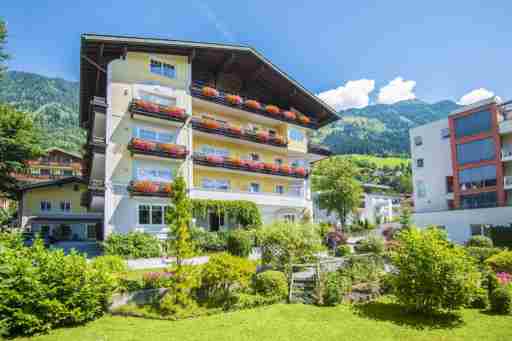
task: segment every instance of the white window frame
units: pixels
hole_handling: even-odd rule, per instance
[[[249,192],[252,193],[261,193],[261,187],[260,183],[256,182],[250,182],[249,185]],[[258,190],[256,191],[253,190],[253,185],[256,185]]]
[[[274,188],[274,193],[282,195],[284,195],[286,192],[285,186],[282,184],[276,184]],[[282,190],[278,190],[279,187]]]
[[[230,180],[226,179],[218,179],[206,178],[202,178],[201,184],[201,188],[208,190],[229,191],[231,190],[231,185]],[[205,183],[210,184],[212,185],[205,186]]]
[[[248,160],[254,161],[256,162],[260,162],[261,160],[260,154],[258,153],[253,152],[248,154]]]
[[[284,214],[283,216],[283,220],[290,223],[294,223],[296,218],[295,214]]]
[[[66,213],[70,213],[71,211],[71,201],[68,200],[64,200],[60,202],[60,211]]]
[[[226,148],[220,148],[209,145],[202,145],[200,149],[200,154],[207,155],[212,155],[224,157],[229,157],[230,155],[230,150]]]
[[[175,143],[176,141],[177,133],[174,131],[161,131],[154,129],[146,127],[141,126],[137,126],[136,128],[135,126],[135,137],[138,138],[148,141],[151,141],[161,143]],[[142,137],[143,130],[144,131],[154,133],[155,137],[153,138]],[[166,139],[162,139],[163,134],[164,135],[168,135],[170,136],[170,140]]]
[[[161,168],[151,167],[137,166],[135,170],[135,174],[136,180],[147,180],[157,182],[164,182],[162,183],[172,182],[175,177],[175,171],[171,168]],[[167,178],[165,173],[169,173],[169,178]]]
[[[153,57],[150,57],[149,63],[149,67],[150,73],[154,74],[170,79],[177,79],[177,69],[176,64],[170,63],[169,61],[165,61],[161,59]],[[153,65],[152,67],[153,62],[160,63],[160,71],[156,73],[153,69]],[[170,75],[165,72],[165,71],[165,67],[172,68],[174,74]]]
[[[40,203],[40,211],[43,212],[51,212],[52,210],[52,206],[51,201],[47,200],[41,200]],[[42,204],[44,203],[45,205]]]
[[[147,226],[164,226],[166,225],[165,220],[166,213],[168,205],[155,204],[149,203],[141,203],[137,205],[137,225],[140,226],[146,227]],[[140,222],[140,216],[141,206],[149,206],[149,222],[150,223],[146,224]],[[153,208],[155,207],[159,207],[161,208],[162,216],[162,223],[157,224],[153,223]]]

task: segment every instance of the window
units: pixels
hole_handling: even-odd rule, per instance
[[[497,206],[497,196],[496,192],[487,192],[471,195],[463,195],[460,197],[461,203],[461,208],[464,209],[482,208],[493,207]]]
[[[280,194],[284,194],[285,190],[284,191],[284,186],[282,185],[276,185],[275,188],[275,193]]]
[[[283,220],[287,222],[293,223],[295,220],[295,215],[293,214],[287,214],[283,215]]]
[[[166,220],[163,213],[167,213],[169,210],[168,206],[158,205],[153,205],[143,204],[139,206],[139,225],[162,225]]]
[[[42,227],[41,225],[40,232],[42,236],[48,236],[50,231],[50,227],[47,225],[43,225]]]
[[[219,190],[228,191],[230,188],[230,182],[229,180],[221,179],[215,179],[203,178],[202,181],[202,188],[207,189]]]
[[[470,163],[495,159],[496,155],[495,144],[493,138],[488,138],[457,145],[457,162],[461,165]]]
[[[492,127],[492,119],[491,112],[487,111],[480,111],[469,115],[458,118],[454,120],[455,128],[455,134],[457,138],[462,138],[460,137],[475,135],[479,133],[486,132],[490,131]]]
[[[34,176],[39,176],[40,174],[40,169],[38,168],[34,168],[30,169],[31,174]]]
[[[96,229],[96,225],[87,225],[87,239],[96,239],[97,233]]]
[[[136,173],[137,180],[147,180],[157,182],[171,182],[173,179],[173,173],[171,169],[166,169],[146,168],[137,168]]]
[[[421,146],[423,144],[422,139],[422,137],[420,136],[415,136],[414,139],[414,144],[417,146]]]
[[[294,167],[301,167],[306,168],[307,163],[306,160],[294,160],[293,162],[292,160],[291,166]]]
[[[444,139],[449,138],[450,136],[450,129],[448,128],[443,128],[441,131],[441,138]]]
[[[176,106],[177,102],[175,98],[167,97],[162,96],[143,91],[140,91],[139,95],[140,99],[151,102],[156,103],[163,106]]]
[[[251,153],[250,155],[249,153],[249,159],[253,161],[259,161],[260,159],[259,154],[255,153]]]
[[[49,176],[50,174],[50,169],[46,169],[44,168],[40,170],[40,175],[45,176]]]
[[[298,129],[294,128],[289,128],[288,134],[290,139],[297,142],[303,142],[305,138],[305,136],[304,132]]]
[[[471,236],[474,236],[487,235],[489,231],[489,225],[475,224],[471,224],[470,227],[471,232]]]
[[[160,132],[152,130],[145,128],[137,128],[136,131],[136,137],[140,138],[144,140],[148,140],[157,142],[162,143],[173,143],[175,139],[175,134],[168,132]]]
[[[417,194],[418,198],[425,198],[426,196],[426,186],[423,180],[419,180],[417,181],[416,182],[416,186]]]
[[[424,159],[422,158],[418,159],[416,161],[416,165],[419,169],[420,168],[424,167]]]
[[[175,79],[176,77],[176,73],[175,66],[173,65],[158,61],[158,60],[151,59],[150,64],[150,69],[151,73],[154,73],[171,79]]]
[[[200,154],[207,155],[212,155],[224,157],[229,157],[230,152],[229,151],[228,149],[212,147],[213,146],[203,145],[200,150]]]
[[[70,212],[71,210],[71,205],[70,201],[61,201],[60,204],[60,208],[62,212]]]
[[[490,165],[479,167],[466,169],[459,171],[459,182],[461,191],[472,189],[476,189],[480,188],[496,186],[497,181],[496,178],[496,165]]]
[[[258,183],[250,183],[249,186],[249,192],[254,193],[259,193],[260,191],[260,184]]]
[[[73,175],[73,171],[71,170],[66,170],[68,169],[64,170],[63,171],[63,175],[66,176],[71,176]]]
[[[46,200],[44,200],[40,202],[40,210],[43,212],[51,211],[51,202]]]

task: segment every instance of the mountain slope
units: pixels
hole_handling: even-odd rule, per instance
[[[0,80],[0,102],[8,103],[20,110],[34,115],[35,122],[40,127],[42,148],[59,147],[76,152],[80,151],[85,139],[85,132],[79,127],[78,116],[78,105],[79,83],[56,78],[50,78],[31,73],[15,71],[9,71]]]
[[[409,137],[408,132],[410,128],[434,121],[445,117],[452,111],[460,106],[448,100],[431,104],[418,100],[408,100],[389,105],[380,104],[367,106],[361,109],[350,109],[340,113],[342,118],[338,121],[321,129],[314,137],[315,141],[327,145],[337,154],[361,154],[384,155],[409,154]]]

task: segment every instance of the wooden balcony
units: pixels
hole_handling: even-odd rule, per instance
[[[168,107],[162,106],[158,104],[146,101],[138,100],[134,100],[130,105],[129,109],[132,119],[137,115],[164,120],[168,121],[181,123],[185,123],[189,116],[184,109],[176,107]]]
[[[216,156],[209,156],[197,154],[193,155],[194,164],[210,167],[221,168],[231,170],[270,175],[290,177],[304,179],[308,177],[308,171],[301,167],[291,167],[287,165],[281,165],[270,163],[242,160],[233,158]]]
[[[137,138],[132,138],[127,148],[131,151],[132,155],[135,154],[146,155],[165,158],[178,159],[182,160],[186,158],[188,154],[188,152],[184,146],[180,145],[173,144],[167,143],[158,143]]]
[[[313,154],[321,155],[326,156],[330,156],[332,155],[332,151],[327,147],[322,145],[310,143],[309,145],[308,143],[308,153]]]
[[[105,188],[104,181],[100,180],[90,180],[88,187],[86,191],[82,193],[81,198],[81,206],[89,208],[93,199],[93,197],[104,197],[105,195]]]
[[[131,196],[157,197],[169,197],[172,190],[172,186],[171,183],[165,183],[155,182],[144,180],[142,181],[131,181],[127,189]]]
[[[193,129],[206,133],[219,135],[231,138],[253,142],[255,143],[278,147],[287,148],[288,142],[284,137],[275,135],[274,137],[265,132],[256,133],[252,131],[229,125],[222,125],[215,121],[193,118],[191,122]]]
[[[287,110],[283,110],[273,105],[266,105],[258,102],[252,99],[245,99],[238,96],[226,93],[219,89],[209,88],[198,82],[194,82],[190,89],[193,97],[212,102],[222,105],[238,109],[262,116],[276,120],[301,126],[314,129],[318,126],[318,122],[314,121],[309,117]]]

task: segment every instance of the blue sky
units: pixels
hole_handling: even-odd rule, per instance
[[[136,35],[177,39],[245,44],[253,46],[314,93],[324,92],[322,97],[338,108],[361,107],[370,103],[392,103],[398,100],[416,97],[431,102],[446,99],[457,100],[470,93],[462,102],[468,102],[493,93],[505,99],[512,97],[511,64],[512,59],[511,24],[512,2],[506,1],[364,1],[308,1],[260,0],[256,1],[158,0],[146,1],[114,0],[70,0],[24,1],[2,0],[0,15],[8,24],[9,35],[8,50],[14,57],[9,64],[10,69],[27,71],[76,80],[79,76],[79,52],[80,34],[85,32],[124,35]]]

